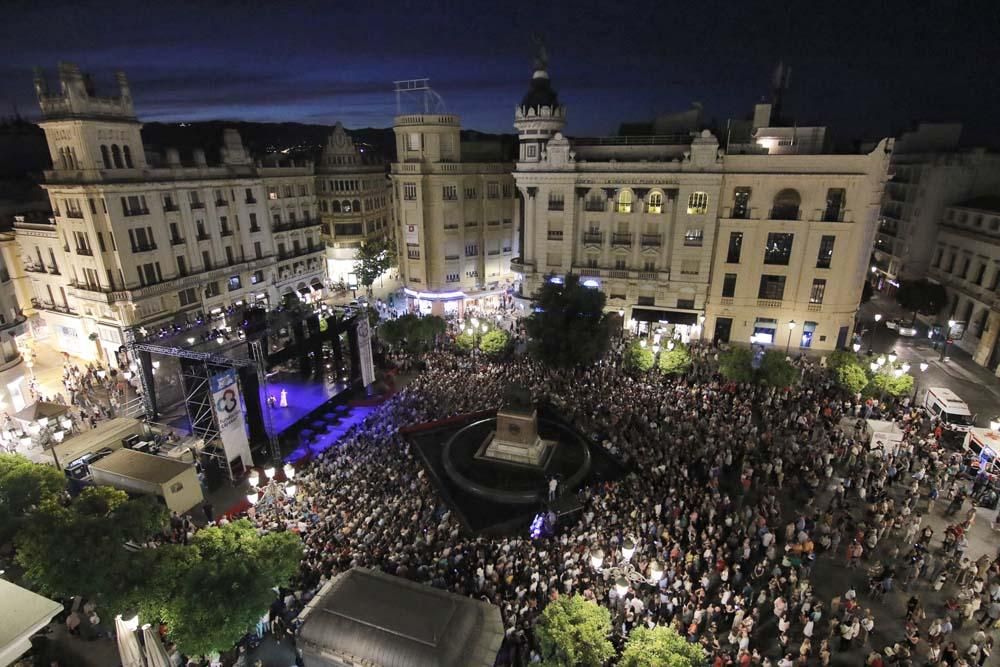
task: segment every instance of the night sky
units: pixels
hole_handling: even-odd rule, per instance
[[[41,64],[52,75],[58,60],[74,61],[106,85],[117,68],[127,71],[141,120],[244,119],[387,127],[395,111],[392,80],[427,77],[468,129],[511,132],[513,108],[526,89],[531,72],[532,32],[541,33],[548,47],[552,80],[569,112],[569,134],[612,134],[620,122],[648,120],[660,112],[684,110],[698,100],[715,119],[745,116],[768,90],[771,73],[780,58],[792,66],[790,108],[799,124],[828,124],[840,140],[898,132],[918,120],[965,122],[967,142],[1000,143],[997,119],[1000,106],[1000,3],[994,1],[909,2],[678,2],[583,1],[345,2],[243,2],[7,0],[1,32],[5,54],[0,67],[0,115],[9,115],[15,103],[23,116],[37,117],[30,67]]]

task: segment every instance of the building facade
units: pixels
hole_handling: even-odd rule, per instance
[[[543,66],[534,71],[530,89],[514,113],[521,146],[514,176],[524,201],[522,252],[512,265],[522,279],[522,295],[531,296],[545,280],[561,280],[566,273],[581,275],[585,285],[606,292],[608,310],[617,311],[636,332],[664,328],[684,339],[703,336],[725,341],[823,349],[848,345],[867,270],[880,199],[891,150],[889,139],[867,155],[773,154],[761,148],[750,154],[727,155],[709,130],[686,135],[568,140],[562,133],[566,115]]]
[[[956,124],[922,124],[915,130],[904,134],[895,142],[890,168],[891,177],[886,186],[883,197],[878,231],[873,250],[874,288],[891,295],[901,281],[927,277],[939,224],[947,206],[979,196],[996,192],[1000,185],[1000,157],[981,150],[961,151],[959,145],[962,127]]]
[[[327,272],[330,282],[349,288],[357,288],[357,279],[354,273],[357,253],[365,243],[393,236],[393,192],[391,182],[387,176],[385,163],[365,147],[356,145],[341,124],[337,123],[329,137],[316,167],[316,189],[326,251]]]
[[[455,313],[462,315],[467,304],[484,304],[506,291],[512,278],[511,259],[515,252],[516,236],[514,222],[518,209],[511,163],[499,161],[463,161],[463,152],[474,148],[462,146],[459,117],[446,114],[398,115],[394,121],[398,161],[391,166],[396,212],[400,275],[410,308],[423,312],[438,314]]]
[[[942,314],[942,319],[955,322],[950,328],[955,344],[971,355],[976,362],[996,372],[1000,366],[1000,279],[1000,198],[987,196],[946,207],[939,223],[927,274],[930,279],[944,286],[949,296],[949,306]]]
[[[18,251],[29,273],[32,326],[36,338],[48,338],[54,348],[80,357],[113,359],[129,328],[168,325],[222,312],[230,306],[248,303],[276,304],[287,294],[311,298],[322,290],[325,276],[324,250],[316,204],[313,164],[265,166],[252,160],[235,130],[226,130],[218,164],[209,165],[204,151],[196,149],[188,162],[182,162],[178,151],[167,149],[164,163],[148,163],[126,77],[118,73],[119,95],[98,97],[90,80],[74,64],[59,65],[60,92],[51,92],[39,71],[35,83],[53,168],[44,175],[54,217],[45,224],[27,223],[15,225]]]

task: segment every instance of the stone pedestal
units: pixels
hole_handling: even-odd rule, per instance
[[[544,440],[537,435],[537,410],[531,407],[530,411],[518,410],[500,410],[497,414],[497,429],[489,435],[477,456],[481,458],[509,463],[534,467],[544,467],[552,448],[556,445],[555,441]]]

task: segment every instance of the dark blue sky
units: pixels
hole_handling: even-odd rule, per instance
[[[996,68],[1000,61],[1000,3],[984,0],[953,2],[761,2],[581,1],[347,2],[184,1],[118,2],[7,0],[1,32],[5,54],[0,69],[0,115],[8,114],[14,102],[26,116],[37,115],[30,66],[42,65],[52,74],[58,60],[75,61],[107,85],[115,68],[128,72],[141,120],[230,119],[331,123],[340,120],[349,127],[390,125],[394,111],[393,80],[428,76],[451,112],[461,114],[464,127],[490,131],[511,131],[513,109],[531,77],[531,32],[541,32],[548,46],[553,82],[568,110],[570,134],[612,134],[621,120],[647,120],[658,112],[680,110],[699,100],[716,119],[745,115],[767,90],[771,71],[782,57],[793,67],[791,108],[800,123],[829,123],[839,138],[887,134],[920,119],[965,121],[967,139],[998,143],[997,114],[1000,98]]]

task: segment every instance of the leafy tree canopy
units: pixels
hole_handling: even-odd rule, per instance
[[[389,345],[403,349],[412,354],[418,354],[427,350],[432,347],[436,337],[444,333],[448,327],[442,317],[432,315],[422,317],[415,314],[407,314],[393,320],[387,320],[379,324],[378,331],[380,338]]]
[[[947,292],[941,284],[931,282],[926,279],[902,281],[896,292],[895,297],[898,304],[907,310],[913,312],[915,317],[917,313],[929,315],[934,315],[940,312],[948,302]]]
[[[543,667],[602,667],[616,652],[608,638],[611,632],[611,620],[609,611],[605,608],[587,600],[578,594],[571,597],[562,597],[550,602],[543,611],[535,630],[541,649]]]
[[[654,364],[654,356],[648,345],[644,347],[641,340],[635,339],[630,342],[624,351],[623,360],[623,364],[626,370],[644,373],[650,370]]]
[[[641,625],[633,629],[629,634],[624,650],[618,663],[618,667],[646,667],[652,665],[660,667],[700,667],[706,664],[706,655],[702,646],[697,643],[690,643],[671,627],[658,626],[651,629]]]
[[[679,341],[674,341],[673,349],[668,349],[669,345],[664,346],[660,353],[659,362],[659,367],[662,372],[669,375],[681,375],[685,374],[692,364],[692,360],[688,346]]]
[[[354,268],[354,272],[358,279],[359,284],[369,290],[373,284],[386,270],[395,265],[396,249],[388,239],[383,237],[367,241],[358,251]]]
[[[914,379],[912,375],[904,373],[897,377],[891,372],[879,372],[871,375],[870,383],[865,388],[864,393],[870,396],[886,395],[898,398],[912,393],[914,384]]]
[[[481,336],[479,348],[482,352],[491,356],[499,356],[506,352],[510,344],[510,335],[505,331],[498,328],[494,328]]]
[[[833,371],[834,375],[838,384],[846,390],[853,394],[863,391],[869,383],[868,374],[864,368],[858,363],[846,363],[836,366]]]
[[[719,371],[722,376],[729,380],[736,382],[749,382],[753,380],[754,376],[754,370],[752,366],[753,353],[750,349],[742,347],[734,347],[719,354]]]
[[[534,296],[534,311],[526,320],[526,328],[531,339],[530,348],[533,354],[549,365],[565,367],[588,365],[602,356],[607,351],[611,330],[608,316],[604,312],[606,297],[602,290],[589,288],[582,285],[578,275],[567,274],[562,284],[546,280]]]
[[[834,370],[844,365],[849,365],[851,364],[860,365],[857,355],[843,350],[837,350],[830,353],[826,356],[826,365],[829,370]]]
[[[764,355],[758,370],[758,374],[761,382],[770,386],[783,388],[793,386],[800,379],[800,372],[788,361],[783,353],[773,350],[768,350]]]
[[[23,523],[26,515],[30,510],[48,500],[57,498],[64,490],[66,485],[66,478],[59,470],[51,466],[35,464],[25,457],[17,454],[0,454],[0,545],[10,540]]]

